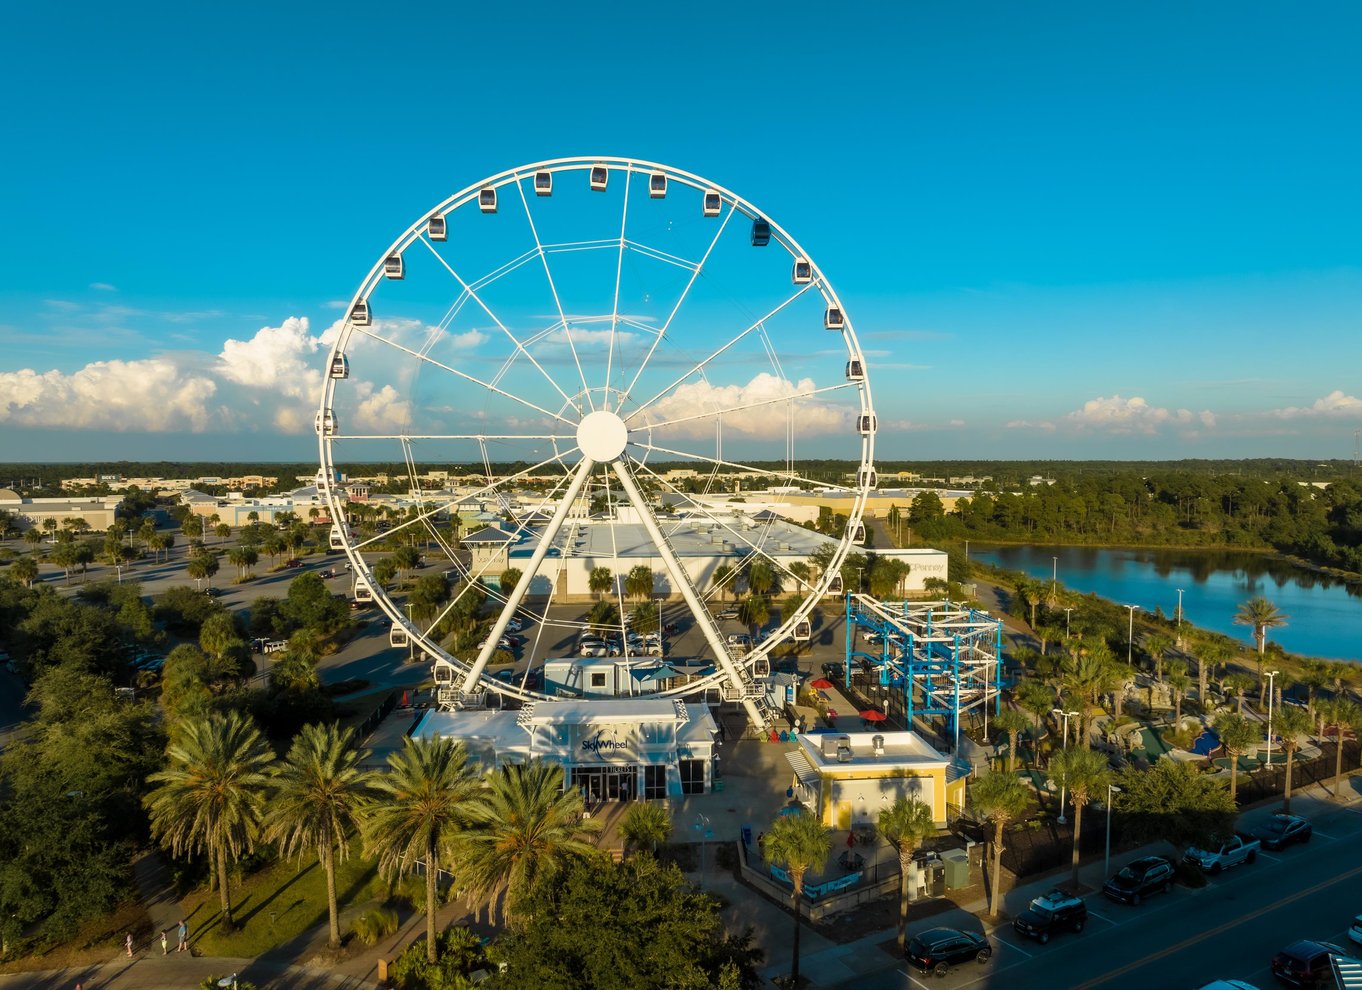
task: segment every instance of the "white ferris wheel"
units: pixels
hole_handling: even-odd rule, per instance
[[[657,697],[678,697],[712,689],[744,704],[752,721],[763,724],[755,683],[777,643],[809,638],[810,618],[826,596],[842,592],[839,566],[863,536],[862,509],[876,481],[872,462],[876,427],[866,363],[846,309],[817,263],[777,222],[736,194],[695,174],[624,157],[554,159],[508,170],[462,189],[408,226],[380,256],[355,293],[329,353],[317,425],[322,485],[333,518],[332,548],[346,551],[355,574],[355,598],[375,602],[391,620],[393,645],[412,643],[453,673],[458,704],[479,707],[491,691],[526,702],[546,698],[533,672],[547,660],[572,655],[578,621],[560,618],[588,572],[609,564],[610,589],[593,588],[628,643],[624,618],[636,603],[627,573],[644,564],[656,575],[652,598],[667,600],[689,634],[689,677],[639,683]],[[744,495],[775,488],[787,494],[833,488],[846,518],[817,569],[800,565],[790,525],[745,504]],[[407,481],[412,505],[383,529],[357,519],[353,501],[332,480],[365,464],[388,464]],[[373,576],[376,561],[401,540],[418,544],[451,583],[449,599],[415,608],[407,592],[388,592]],[[777,625],[757,646],[727,643],[713,612],[744,589],[754,567],[764,573],[752,586],[780,592]],[[508,558],[459,548],[483,523],[468,521],[456,534],[449,521],[478,507],[498,520],[482,530],[504,541],[518,579],[512,588],[498,585]],[[515,681],[494,680],[486,670],[513,615],[530,621]],[[451,620],[469,613],[470,596],[496,615],[490,634],[468,643]],[[796,457],[796,446],[809,457],[858,461],[854,474],[833,479],[807,477]],[[480,478],[450,492],[434,490],[433,471]]]

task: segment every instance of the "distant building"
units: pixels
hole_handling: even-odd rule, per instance
[[[14,513],[17,526],[21,529],[41,528],[44,519],[55,519],[60,526],[70,519],[83,519],[88,529],[95,531],[106,531],[113,525],[118,510],[124,502],[124,496],[101,496],[85,498],[25,498],[10,489],[0,489],[0,509]]]

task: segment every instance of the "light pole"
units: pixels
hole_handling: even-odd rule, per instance
[[[1276,670],[1265,672],[1268,679],[1268,712],[1267,735],[1267,758],[1266,763],[1270,770],[1271,764],[1273,735],[1272,731],[1273,713],[1273,704],[1275,692],[1275,678],[1280,672]]]
[[[412,611],[412,603],[408,601],[405,603],[408,619],[408,627],[406,636],[409,648],[409,654],[408,663],[414,662],[414,647]]]
[[[1111,819],[1113,793],[1121,793],[1121,788],[1114,784],[1108,783],[1107,788],[1106,815],[1106,837],[1104,867],[1104,877],[1110,876]]]
[[[1070,614],[1073,610],[1073,607],[1066,607],[1064,610],[1066,617],[1066,640],[1070,638],[1071,635],[1070,630]]]
[[[1058,556],[1052,556],[1052,590],[1051,599],[1053,603],[1057,596],[1057,568]]]
[[[1052,710],[1052,714],[1063,719],[1062,727],[1063,749],[1067,751],[1067,730],[1068,720],[1072,717],[1077,717],[1079,712],[1071,712],[1056,708]],[[1059,814],[1056,819],[1058,824],[1062,825],[1067,823],[1064,813],[1066,798],[1066,787],[1062,786]]]
[[[858,579],[857,584],[857,593],[859,594],[863,591],[862,582],[862,577],[863,567],[858,567],[857,570]]]
[[[1128,636],[1128,655],[1127,662],[1128,666],[1133,666],[1133,612],[1141,607],[1137,605],[1124,605],[1128,610],[1129,615]]]
[[[697,813],[693,828],[699,834],[701,841],[700,885],[703,889],[705,873],[705,845],[708,839],[713,838],[713,832],[711,828],[709,819],[703,814]]]
[[[1184,590],[1179,588],[1177,591],[1178,596],[1177,617],[1177,621],[1176,625],[1178,638],[1181,639],[1181,628],[1183,616],[1182,598]]]

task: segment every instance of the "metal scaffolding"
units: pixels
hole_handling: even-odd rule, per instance
[[[916,717],[943,719],[944,735],[958,748],[961,716],[978,707],[987,723],[990,706],[994,715],[999,711],[1002,685],[1002,621],[986,612],[946,600],[882,602],[868,595],[852,594],[846,597],[846,660],[844,677],[849,686],[852,670],[858,667],[878,678],[877,685],[884,695],[902,696],[906,725],[912,729]]]

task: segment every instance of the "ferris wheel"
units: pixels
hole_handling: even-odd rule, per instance
[[[863,536],[862,509],[876,483],[873,455],[876,427],[866,361],[845,308],[817,263],[780,225],[748,201],[705,178],[663,165],[621,157],[553,159],[508,170],[461,189],[401,232],[361,282],[335,332],[316,420],[321,468],[317,477],[334,519],[330,543],[351,559],[356,599],[377,603],[392,621],[392,644],[411,643],[455,673],[458,704],[480,706],[491,692],[525,701],[557,697],[539,688],[544,662],[575,653],[581,627],[615,627],[628,658],[631,610],[686,633],[685,676],[631,681],[630,691],[672,698],[712,689],[744,704],[753,722],[765,723],[754,684],[778,643],[807,640],[820,602],[843,591],[838,568]],[[408,489],[405,511],[382,520],[335,482],[341,469],[360,474],[384,466]],[[448,586],[388,590],[379,561],[405,541],[437,560],[419,573],[446,576]],[[814,501],[814,489],[837,502],[832,533],[818,536],[761,508],[762,501]],[[725,633],[715,614],[743,595],[762,600],[743,616],[770,614],[775,625],[758,645]],[[524,621],[528,632],[511,684],[487,672],[507,631]],[[856,471],[838,478],[812,477],[799,458],[855,460]],[[811,540],[820,541],[816,567],[809,564]]]

